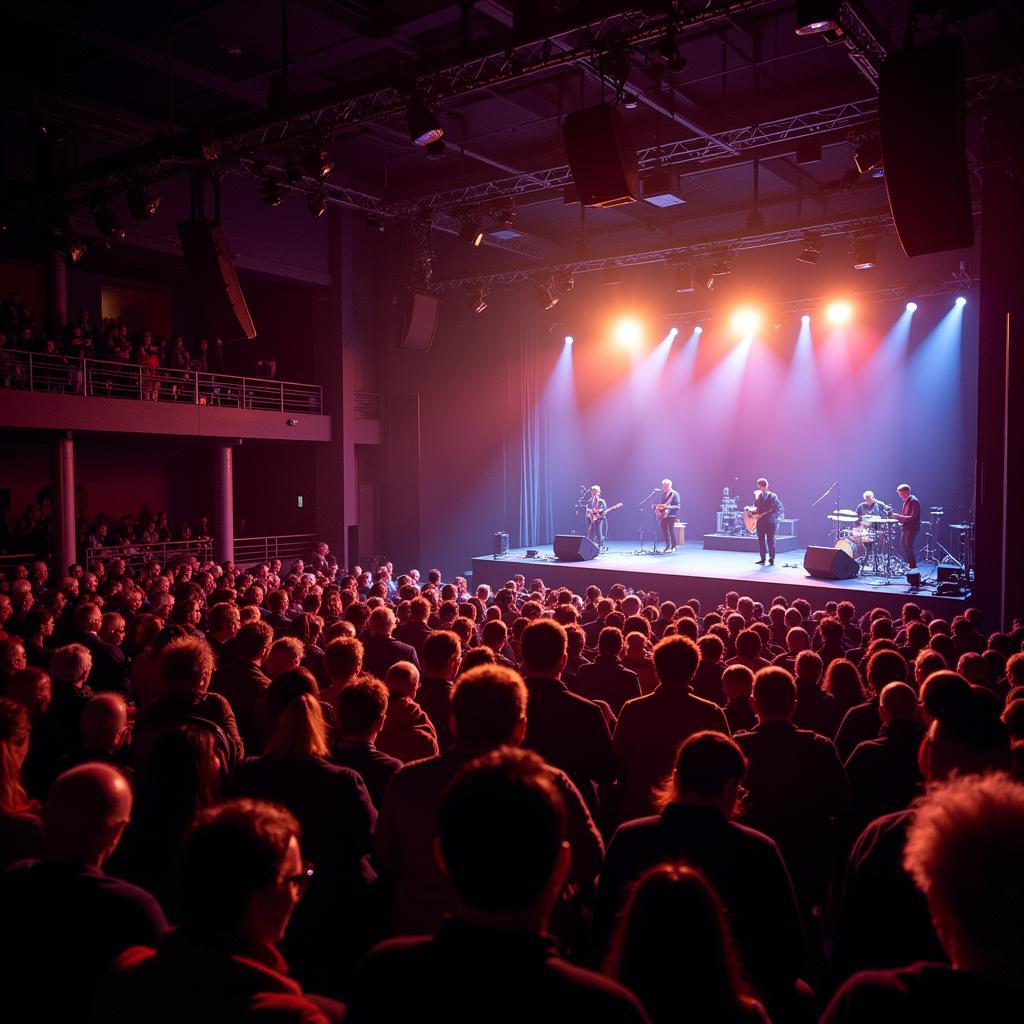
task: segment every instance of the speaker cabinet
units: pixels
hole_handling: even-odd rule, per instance
[[[179,223],[178,230],[184,256],[193,284],[196,302],[201,314],[200,329],[204,334],[230,341],[256,338],[256,331],[238,280],[231,255],[219,225],[207,220],[188,220]]]
[[[563,135],[569,165],[580,200],[585,206],[611,207],[633,202],[638,198],[640,186],[637,153],[619,109],[600,103],[569,114],[564,120]]]
[[[852,579],[858,575],[859,567],[856,561],[845,552],[838,548],[809,546],[806,550],[803,566],[806,572],[812,577],[824,579]]]
[[[554,553],[557,560],[575,562],[592,560],[600,552],[597,544],[584,536],[576,535],[556,535],[554,539]]]
[[[975,242],[965,137],[964,54],[962,36],[951,34],[943,38],[889,55],[881,66],[879,80],[879,126],[889,204],[899,240],[908,257],[969,247]]]
[[[417,292],[412,295],[407,308],[407,312],[400,345],[401,349],[426,352],[430,350],[433,342],[437,323],[439,300],[435,296]]]

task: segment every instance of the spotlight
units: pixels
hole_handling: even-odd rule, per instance
[[[687,67],[687,60],[680,52],[678,42],[673,32],[669,31],[662,39],[657,46],[657,52],[664,62],[667,70],[671,73],[681,73]]]
[[[67,245],[66,254],[72,263],[78,263],[86,255],[87,249],[86,244],[82,241],[78,239],[71,239]]]
[[[862,175],[873,171],[881,166],[883,158],[880,137],[876,134],[872,134],[857,141],[853,148],[853,157],[856,168]]]
[[[514,205],[508,205],[499,209],[494,212],[494,217],[500,228],[510,228],[515,224],[516,216],[516,209]]]
[[[731,258],[729,254],[722,254],[714,258],[710,272],[713,277],[729,275],[732,271]]]
[[[320,219],[326,214],[327,206],[325,197],[321,194],[310,193],[307,197],[307,207],[310,214],[314,219]]]
[[[816,236],[809,236],[804,240],[802,248],[796,258],[798,262],[811,265],[817,264],[822,252],[822,246],[821,239]]]
[[[309,176],[319,179],[326,179],[334,169],[335,164],[324,147],[317,145],[308,150],[303,157],[303,168]]]
[[[141,221],[151,218],[156,213],[161,201],[161,197],[152,195],[143,183],[135,183],[129,189],[126,195],[126,200],[129,211],[134,219]]]
[[[963,308],[966,304],[967,300],[965,296],[958,296],[955,301],[955,305],[959,308]]]
[[[364,226],[379,233],[384,233],[386,226],[384,219],[374,214],[366,214],[363,219]]]
[[[465,297],[466,304],[473,312],[477,314],[481,313],[488,308],[488,304],[486,300],[486,291],[483,287],[479,287],[468,292]]]
[[[829,324],[836,326],[846,324],[851,320],[853,311],[849,302],[840,300],[830,303],[826,310],[826,319]]]
[[[677,327],[672,326],[669,331],[668,336],[669,340],[672,341],[677,337],[679,332]]]
[[[638,106],[638,100],[635,94],[629,93],[625,93],[623,97],[623,107],[627,110],[635,110]]]
[[[752,334],[756,331],[761,324],[761,316],[756,310],[746,307],[738,310],[734,313],[731,319],[731,325],[734,331],[744,336]]]
[[[410,137],[414,144],[421,147],[427,146],[442,139],[444,132],[437,119],[420,97],[414,97],[410,103],[406,113],[406,119]]]
[[[544,310],[551,310],[558,304],[559,298],[554,293],[550,284],[539,284],[536,290],[535,296],[538,303]]]
[[[796,15],[796,25],[795,30],[797,35],[809,35],[835,31],[840,28],[838,17],[841,0],[798,0]]]
[[[695,334],[699,335],[703,333],[703,329],[702,326],[698,325],[693,328]]]
[[[811,318],[809,315],[805,314],[801,316],[801,321],[802,325],[806,326],[810,324]]]
[[[273,207],[277,207],[281,205],[285,197],[285,191],[281,184],[272,178],[266,178],[260,187],[260,194],[262,202],[266,205]]]
[[[907,313],[914,313],[918,308],[918,303],[911,301],[907,303],[905,308]]]
[[[876,251],[876,240],[872,238],[863,238],[854,240],[853,247],[853,269],[858,270],[866,270],[873,269],[877,264]]]
[[[103,237],[109,240],[115,239],[120,240],[124,238],[126,233],[120,222],[118,217],[112,206],[108,203],[102,203],[95,206],[92,212],[96,223]]]
[[[444,158],[446,149],[446,144],[443,139],[439,139],[426,145],[425,150],[427,159],[434,160],[439,160]]]
[[[614,331],[615,339],[623,346],[632,348],[639,344],[642,339],[643,333],[642,325],[636,320],[631,318],[626,318],[617,322]]]
[[[570,346],[574,344],[574,338],[570,335],[566,335],[564,339],[564,344]]]
[[[470,218],[463,220],[459,232],[459,236],[462,241],[474,247],[478,247],[482,242],[484,234],[480,221]]]
[[[561,280],[558,285],[558,287],[565,295],[573,291],[575,284],[574,276],[570,275]]]

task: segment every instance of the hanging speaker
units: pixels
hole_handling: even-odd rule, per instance
[[[903,251],[910,257],[972,246],[975,242],[965,138],[964,57],[962,36],[951,34],[943,38],[889,55],[882,64],[879,77],[879,124],[886,184],[892,216]]]
[[[604,103],[569,114],[564,120],[563,135],[569,165],[580,201],[586,206],[611,207],[637,201],[640,186],[637,153],[624,120],[618,109]]]
[[[192,280],[196,303],[201,315],[201,331],[211,337],[219,337],[226,341],[256,338],[256,331],[237,277],[233,261],[220,226],[210,221],[197,219],[179,222],[178,230],[184,256]]]
[[[427,352],[431,348],[436,330],[439,302],[437,297],[427,294],[416,292],[412,296],[407,308],[405,324],[400,345],[402,349]]]

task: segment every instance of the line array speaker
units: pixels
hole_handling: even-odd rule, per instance
[[[239,283],[231,254],[219,225],[207,220],[196,219],[179,222],[178,230],[185,261],[192,279],[196,302],[202,314],[202,331],[212,337],[220,337],[226,341],[256,338],[256,330]]]

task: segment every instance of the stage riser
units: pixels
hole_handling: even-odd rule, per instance
[[[703,539],[703,549],[708,550],[735,551],[758,553],[759,549],[757,535],[704,534]],[[796,537],[788,536],[784,537],[776,536],[775,543],[777,552],[785,552],[797,550],[800,545]]]

